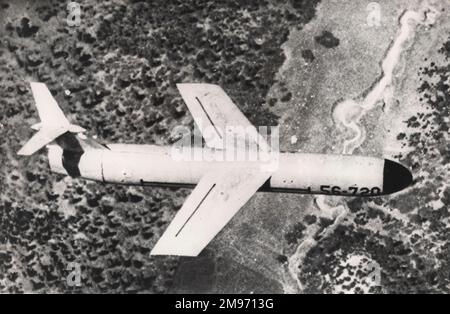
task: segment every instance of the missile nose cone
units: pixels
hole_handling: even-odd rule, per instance
[[[412,184],[413,180],[412,174],[407,168],[400,164],[391,160],[385,159],[383,175],[383,190],[384,194],[389,194],[397,192],[407,187]]]

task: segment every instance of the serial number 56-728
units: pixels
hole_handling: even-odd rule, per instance
[[[378,187],[369,188],[367,187],[358,187],[352,186],[347,188],[349,189],[344,189],[338,186],[321,185],[320,188],[321,192],[325,194],[338,195],[343,195],[345,194],[366,196],[375,195],[380,195],[382,190]]]

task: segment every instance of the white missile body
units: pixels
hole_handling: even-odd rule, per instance
[[[386,171],[384,167],[393,167],[390,162],[380,158],[363,156],[293,153],[280,153],[277,168],[259,191],[286,192],[308,194],[326,194],[356,196],[372,196],[396,192],[391,188],[387,191],[385,181],[394,181],[396,178],[385,178],[384,175],[394,171]],[[83,153],[78,164],[79,173],[81,177],[106,183],[113,183],[129,185],[184,187],[194,187],[204,175],[218,168],[246,168],[257,162],[247,161],[180,161],[174,160],[170,147],[150,145],[118,144],[109,144],[107,149],[90,150]],[[51,171],[70,176],[63,164],[63,149],[56,145],[48,145]],[[197,148],[197,154],[202,154],[205,149]],[[211,154],[224,154],[220,151],[212,151]]]
[[[204,121],[207,128],[200,128],[206,143],[204,147],[190,146],[186,152],[185,147],[126,144],[101,144],[81,134],[84,129],[69,122],[44,84],[40,83],[31,84],[41,122],[32,127],[38,131],[23,147],[18,153],[22,155],[30,155],[47,145],[50,167],[53,172],[107,183],[148,186],[190,187],[194,189],[152,251],[152,255],[174,255],[197,256],[203,249],[249,199],[257,191],[339,195],[346,196],[374,196],[393,193],[403,189],[412,183],[412,176],[406,168],[395,162],[385,159],[364,156],[290,153],[276,152],[256,130],[219,86],[207,84],[178,84],[177,86],[197,125],[201,126]],[[244,133],[230,133],[229,125],[243,126],[248,132]],[[238,141],[226,142],[229,135]]]

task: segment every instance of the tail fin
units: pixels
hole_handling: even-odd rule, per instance
[[[38,83],[30,82],[31,88],[41,122],[32,126],[33,129],[37,129],[38,131],[18,152],[19,155],[31,155],[60,136],[67,132],[77,133],[86,131],[81,127],[70,123],[67,119],[48,89],[44,83]]]

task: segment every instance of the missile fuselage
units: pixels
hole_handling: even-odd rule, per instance
[[[109,144],[106,149],[91,149],[78,153],[64,151],[59,145],[48,145],[50,166],[53,172],[108,183],[148,186],[194,187],[203,175],[216,169],[222,171],[228,167],[236,168],[253,166],[257,162],[262,171],[273,170],[273,174],[260,189],[260,191],[275,192],[286,192],[308,194],[322,194],[352,196],[374,196],[388,194],[401,190],[412,182],[412,177],[408,170],[398,163],[383,158],[348,155],[311,154],[301,153],[278,153],[273,160],[251,160],[247,157],[232,156],[224,151],[201,148],[195,148],[187,155],[176,155],[172,147],[166,146],[123,144]]]

